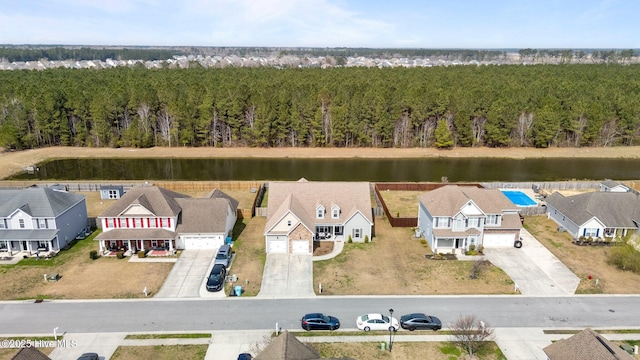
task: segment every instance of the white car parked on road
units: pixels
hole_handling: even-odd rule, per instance
[[[356,319],[357,328],[366,332],[372,330],[376,330],[389,331],[390,327],[393,327],[393,331],[397,331],[399,327],[399,323],[397,319],[378,313],[379,314],[367,314],[360,316]]]

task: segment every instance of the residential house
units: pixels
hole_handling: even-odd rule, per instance
[[[555,192],[545,199],[547,210],[547,216],[564,228],[576,239],[583,237],[600,238],[605,239],[610,237],[613,241],[618,237],[625,237],[629,232],[638,230],[640,219],[640,197],[632,192],[590,192],[569,196],[565,196],[558,192]]]
[[[156,186],[143,185],[132,188],[96,219],[103,231],[95,238],[100,242],[100,250],[102,254],[112,254],[118,251],[124,251],[127,255],[141,251],[154,250],[171,254],[177,249],[215,249],[222,245],[231,234],[237,218],[237,202],[221,191],[215,191],[205,198],[195,198]]]
[[[600,183],[600,191],[603,192],[629,192],[630,188],[624,185],[612,180],[605,180]]]
[[[336,358],[322,358],[318,352],[310,346],[305,344],[300,341],[286,330],[284,330],[279,336],[271,340],[271,341],[255,358],[255,360],[335,360],[339,360]],[[342,357],[341,360],[351,360],[351,358]]]
[[[610,342],[604,337],[591,329],[587,328],[566,339],[562,339],[551,344],[543,349],[549,360],[629,360],[634,359],[628,353]]]
[[[23,251],[28,255],[55,252],[63,248],[79,234],[83,234],[88,225],[86,201],[84,196],[67,192],[44,187],[32,187],[23,189],[0,189],[0,251],[12,254]]]
[[[477,248],[481,246],[486,248],[495,247],[511,247],[519,239],[522,226],[519,214],[519,208],[515,205],[498,189],[488,189],[469,186],[447,185],[419,195],[418,232],[423,234],[429,245],[434,252],[452,252],[468,250],[472,245]]]
[[[302,179],[296,182],[283,182],[278,181],[269,183],[268,196],[267,219],[264,233],[267,253],[286,253],[309,254],[313,253],[313,241],[344,241],[363,242],[367,239],[371,240],[374,222],[372,213],[370,188],[368,182],[315,182]]]

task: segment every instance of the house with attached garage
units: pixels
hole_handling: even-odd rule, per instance
[[[79,235],[84,233],[88,225],[88,217],[85,196],[44,187],[31,187],[23,189],[0,189],[0,252],[7,252],[11,256],[19,252],[24,252],[28,255],[44,255],[61,250],[71,241]]]
[[[633,192],[599,191],[601,192],[590,192],[568,196],[555,192],[546,198],[547,216],[572,235],[575,240],[581,237],[605,240],[609,238],[614,241],[618,238],[627,236],[631,232],[637,231],[640,225],[640,197]]]
[[[419,195],[418,224],[419,231],[427,241],[434,253],[451,253],[468,250],[473,245],[476,249],[481,246],[486,248],[499,247],[512,247],[519,240],[522,227],[518,208],[499,189],[488,189],[471,186],[446,185]]]
[[[267,253],[285,253],[312,254],[314,241],[347,241],[350,237],[353,242],[363,242],[367,239],[371,240],[374,222],[372,212],[370,187],[368,182],[316,182],[303,179],[296,182],[277,181],[269,183],[268,192],[267,218],[264,233]]]
[[[131,188],[97,218],[97,222],[103,231],[95,238],[99,243],[101,255],[112,255],[122,250],[127,256],[141,251],[151,252],[151,255],[168,255],[174,253],[176,249],[216,249],[225,243],[226,239],[230,237],[237,218],[238,202],[220,190],[215,190],[204,198],[195,198],[156,186],[143,185]]]

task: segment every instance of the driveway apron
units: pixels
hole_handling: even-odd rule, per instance
[[[313,289],[312,255],[267,254],[261,287],[258,297],[271,297],[275,298],[290,297],[311,297],[315,296]]]
[[[209,269],[216,254],[216,250],[197,250],[183,250],[160,290],[155,298],[181,298],[200,297],[200,289],[203,285],[203,279],[207,277]]]
[[[523,240],[523,245],[521,249],[509,248],[484,249],[485,257],[495,265],[499,267],[509,275],[523,295],[535,295],[546,296],[569,295],[574,294],[580,281],[578,277],[574,274],[559,260],[526,230],[522,229],[521,236]]]

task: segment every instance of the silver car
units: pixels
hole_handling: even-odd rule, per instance
[[[232,249],[230,245],[226,244],[221,246],[218,250],[214,263],[214,265],[217,264],[221,264],[228,268],[231,262],[232,254]]]

